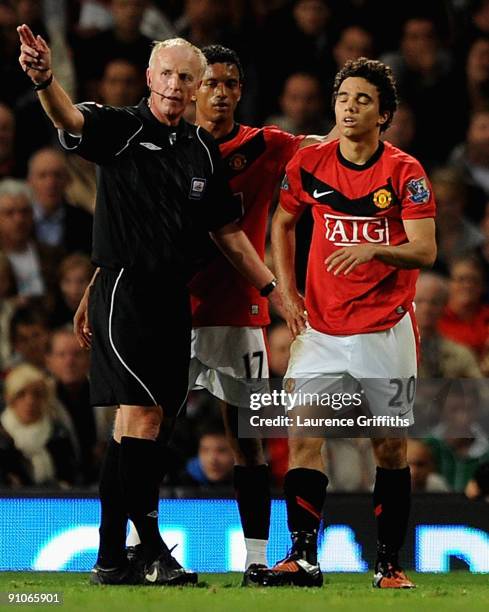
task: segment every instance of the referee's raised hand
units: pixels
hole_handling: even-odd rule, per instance
[[[23,70],[36,85],[48,79],[51,73],[51,52],[45,40],[39,35],[35,36],[29,27],[25,23],[17,28],[21,44],[20,51],[19,62]]]

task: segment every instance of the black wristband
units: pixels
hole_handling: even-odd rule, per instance
[[[260,294],[262,297],[266,297],[274,290],[277,285],[278,281],[274,278],[271,282],[266,285],[260,290]]]
[[[34,85],[34,89],[35,91],[39,91],[45,89],[50,86],[53,80],[53,74],[51,71],[51,75],[44,81],[40,83]]]

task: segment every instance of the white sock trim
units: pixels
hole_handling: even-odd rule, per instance
[[[245,567],[248,568],[252,564],[258,564],[267,565],[266,551],[268,542],[268,540],[255,539],[251,538],[245,538],[246,552],[247,552],[246,559]]]

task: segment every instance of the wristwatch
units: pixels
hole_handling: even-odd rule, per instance
[[[277,279],[275,278],[274,278],[266,285],[260,290],[260,294],[262,297],[266,297],[274,290],[278,283]]]

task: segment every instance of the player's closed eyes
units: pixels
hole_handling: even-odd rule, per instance
[[[367,105],[371,102],[371,98],[368,96],[364,94],[359,94],[361,95],[356,96],[354,101],[359,104],[363,105]],[[349,96],[345,94],[338,94],[337,99],[338,103],[344,104],[348,103],[349,99]]]

